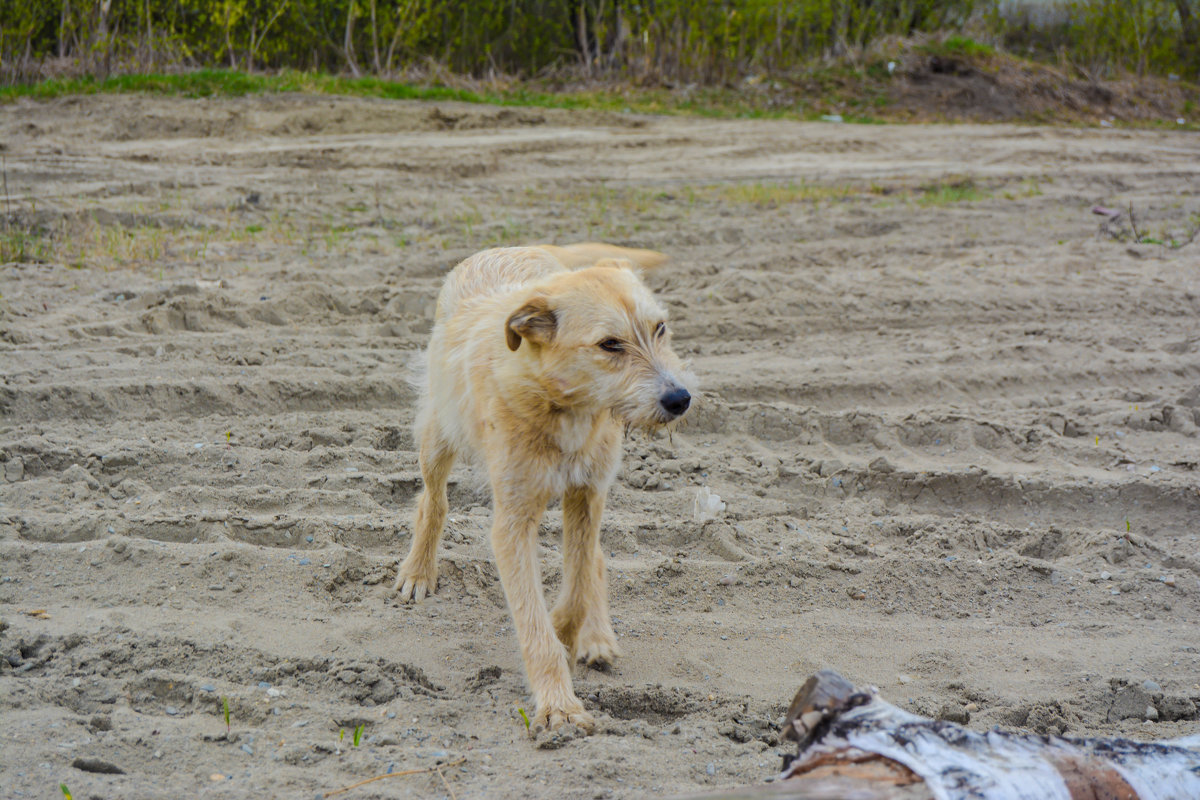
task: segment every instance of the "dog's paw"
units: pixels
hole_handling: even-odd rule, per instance
[[[426,596],[434,594],[437,583],[437,575],[436,566],[431,569],[410,568],[406,563],[400,569],[393,587],[393,591],[398,593],[400,600],[404,602],[421,602]]]
[[[575,642],[575,650],[578,661],[598,670],[607,671],[621,654],[615,635],[609,625],[602,628],[590,628],[585,626],[577,635]]]
[[[577,698],[571,697],[569,701],[551,703],[539,709],[533,724],[530,729],[530,733],[535,737],[539,734],[556,730],[567,724],[574,725],[586,734],[591,734],[595,729],[596,724],[594,717],[583,708],[582,704]]]

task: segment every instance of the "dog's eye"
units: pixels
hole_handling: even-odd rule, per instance
[[[623,343],[619,340],[610,338],[600,342],[598,346],[605,351],[615,353],[623,351],[624,347]]]
[[[666,332],[666,328],[665,323],[660,321],[657,325],[654,332],[654,336],[657,338],[662,336]]]

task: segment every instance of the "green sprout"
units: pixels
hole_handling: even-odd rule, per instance
[[[352,742],[354,747],[359,747],[365,728],[365,724],[359,724],[354,729]]]
[[[223,705],[223,715],[226,726],[228,736],[230,729],[230,707],[228,697],[222,697]]]
[[[344,735],[345,733],[344,728],[340,728],[342,729],[339,729],[339,742],[343,741],[344,739]]]
[[[527,732],[530,727],[530,721],[524,709],[518,706],[518,711],[521,717],[524,722]]]
[[[73,800],[72,795],[65,783],[60,783],[60,789],[62,793],[66,800]]]

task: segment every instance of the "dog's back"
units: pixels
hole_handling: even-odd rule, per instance
[[[489,250],[475,254],[457,265],[447,278],[439,296],[437,308],[437,321],[444,321],[455,313],[461,303],[480,297],[488,297],[509,292],[565,269],[555,257],[541,248],[525,247],[509,247]]]
[[[544,245],[498,248],[477,253],[457,265],[447,278],[438,299],[437,318],[440,322],[455,313],[460,303],[474,298],[502,294],[536,282],[555,273],[592,265],[605,259],[625,259],[643,268],[652,268],[665,262],[668,257],[656,251],[622,247],[600,243],[578,243],[564,246]]]

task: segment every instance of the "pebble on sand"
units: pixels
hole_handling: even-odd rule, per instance
[[[100,774],[125,774],[124,770],[118,766],[110,762],[94,757],[79,757],[72,761],[71,766],[82,771]]]

